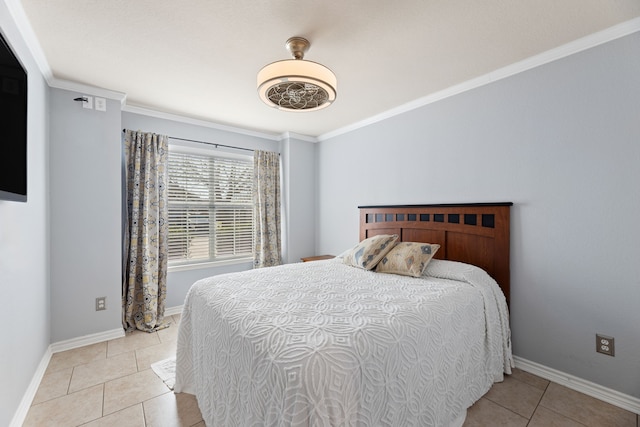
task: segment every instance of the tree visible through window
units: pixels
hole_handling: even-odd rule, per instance
[[[221,155],[202,155],[171,150],[169,154],[169,189],[168,193],[169,229],[169,265],[181,265],[250,257],[253,249],[253,217],[252,194],[253,163],[251,157],[225,157]]]

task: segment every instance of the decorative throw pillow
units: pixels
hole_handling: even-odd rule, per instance
[[[399,238],[397,234],[390,235],[385,234],[371,237],[362,241],[347,253],[343,258],[343,262],[349,265],[367,270],[373,269],[378,263],[394,246]]]
[[[420,277],[428,264],[441,246],[437,244],[432,244],[409,242],[401,242],[385,255],[377,265],[375,272],[390,273],[415,277]]]

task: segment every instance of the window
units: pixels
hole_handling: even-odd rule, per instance
[[[185,151],[171,147],[168,159],[169,176],[168,205],[169,216],[168,259],[170,266],[187,265],[251,257],[253,250],[253,216],[252,193],[253,162],[251,156],[227,156],[219,154],[204,154]]]

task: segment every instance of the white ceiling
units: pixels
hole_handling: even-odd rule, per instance
[[[589,35],[640,16],[640,0],[630,0],[238,0],[22,0],[22,4],[55,78],[126,93],[126,104],[247,129],[277,134],[287,131],[310,136],[319,136],[351,125],[400,106]],[[269,108],[259,100],[256,90],[256,74],[266,64],[291,57],[283,45],[290,36],[303,36],[312,43],[304,58],[321,63],[334,71],[338,79],[338,97],[332,106],[316,112],[284,112]]]

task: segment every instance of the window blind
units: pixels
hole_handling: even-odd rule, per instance
[[[169,184],[168,193],[169,231],[168,245],[169,249],[168,259],[170,265],[180,265],[251,256],[253,249],[253,216],[252,193],[253,162],[249,159],[243,159],[170,151],[168,163]]]

